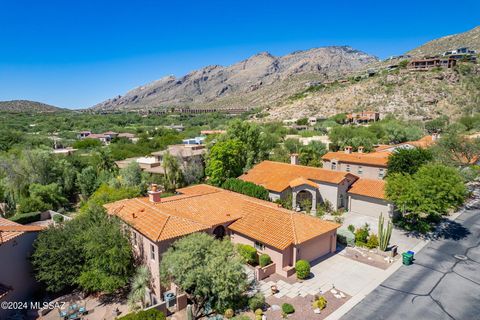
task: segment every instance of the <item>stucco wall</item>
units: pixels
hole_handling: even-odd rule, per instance
[[[392,212],[392,205],[388,202],[384,200],[375,198],[367,197],[359,195],[349,194],[349,202],[350,212],[378,218],[382,212],[383,216],[387,219],[391,216]]]
[[[356,164],[352,163],[338,162],[335,171],[343,171],[348,172],[360,177],[364,178],[380,180],[386,175],[387,171],[386,167],[382,167],[364,164]],[[332,170],[332,166],[331,161],[323,161],[323,168],[330,170]],[[378,176],[382,168],[383,170],[383,177]],[[360,166],[362,170],[362,173],[359,173]]]
[[[4,301],[18,302],[27,301],[38,287],[38,285],[33,276],[31,264],[29,263],[28,258],[33,251],[32,244],[37,236],[37,232],[27,232],[7,242],[0,245],[0,283],[8,287],[14,288],[1,300]],[[0,319],[6,319],[12,314],[14,310],[7,310],[0,308]]]
[[[318,181],[314,181],[319,184],[319,188],[318,189],[320,193],[322,201],[325,202],[325,200],[327,200],[332,204],[333,208],[338,208],[339,206],[339,190],[338,185],[334,184],[329,184],[322,182]]]
[[[327,233],[303,243],[296,246],[297,250],[297,260],[303,259],[311,262],[327,254],[336,250],[336,230],[331,232]]]
[[[256,250],[260,254],[264,253],[270,255],[272,262],[276,263],[276,268],[275,272],[281,274],[283,273],[283,267],[289,266],[293,265],[292,252],[292,248],[291,246],[282,251],[278,249],[264,244],[265,247],[264,250]],[[231,241],[236,244],[245,244],[250,245],[254,247],[255,242],[256,241],[246,236],[232,231],[230,237]]]
[[[273,191],[269,191],[269,196],[270,200],[274,202],[275,201],[281,198],[282,197],[282,193],[275,192]]]

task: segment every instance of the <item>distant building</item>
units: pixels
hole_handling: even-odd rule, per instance
[[[379,120],[380,120],[380,114],[379,112],[369,111],[361,111],[363,112],[353,113],[346,114],[347,122],[359,124],[362,123],[375,122]]]
[[[182,142],[183,144],[190,145],[198,145],[203,144],[206,138],[205,136],[200,136],[198,137],[186,139],[183,139]]]
[[[331,143],[330,139],[329,139],[328,135],[323,135],[308,137],[303,137],[299,135],[286,135],[284,140],[291,139],[295,139],[299,141],[302,145],[307,145],[314,141],[319,142],[320,142],[326,145],[327,150],[328,150]]]
[[[456,65],[457,59],[449,57],[450,58],[444,58],[432,57],[434,58],[430,58],[418,59],[410,61],[407,67],[410,70],[427,70],[435,68],[452,68]]]
[[[224,134],[228,131],[224,130],[203,130],[199,133],[202,135],[221,134]]]
[[[315,117],[309,117],[308,120],[308,124],[311,126],[315,126],[317,123],[317,118]]]
[[[78,133],[77,136],[78,139],[83,139],[89,136],[92,132],[90,131],[82,131]]]

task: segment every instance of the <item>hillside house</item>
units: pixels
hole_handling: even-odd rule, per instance
[[[371,122],[375,122],[379,120],[380,120],[380,114],[379,112],[369,111],[361,111],[363,112],[354,113],[350,113],[346,115],[346,118],[347,122],[352,123],[359,124]]]
[[[32,245],[42,227],[36,226],[25,226],[0,217],[0,302],[13,302],[28,301],[38,287],[38,285],[34,278],[31,265],[28,259],[33,249]],[[0,308],[0,319],[9,319],[16,310],[12,309]]]
[[[354,174],[359,177],[370,179],[382,179],[386,176],[387,170],[388,158],[391,152],[386,151],[373,152],[367,153],[363,152],[363,148],[360,146],[358,152],[353,152],[351,147],[346,147],[344,151],[332,152],[326,153],[322,158],[323,164],[323,168],[334,171],[341,171]]]
[[[435,68],[451,68],[455,67],[457,61],[456,59],[451,57],[447,58],[442,58],[437,57],[433,58],[415,59],[410,61],[407,67],[410,70],[422,71],[423,70],[429,70]]]
[[[206,232],[218,238],[229,237],[233,243],[248,244],[257,248],[258,252],[268,254],[272,260],[271,271],[284,276],[293,275],[295,262],[300,259],[311,261],[336,251],[336,230],[341,225],[284,209],[273,203],[207,185],[196,185],[177,190],[178,195],[165,198],[160,198],[161,192],[153,185],[148,198],[127,199],[104,205],[109,214],[115,215],[124,221],[130,231],[131,241],[136,255],[151,270],[152,278],[150,297],[153,304],[163,301],[163,294],[167,291],[174,291],[175,295],[180,293],[174,285],[163,287],[160,283],[159,271],[161,256],[175,240],[195,232]]]

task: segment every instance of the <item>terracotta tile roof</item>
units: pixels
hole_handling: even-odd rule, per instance
[[[348,191],[348,193],[360,195],[370,197],[381,199],[386,199],[385,194],[385,181],[381,180],[375,180],[360,178],[352,184],[351,188]]]
[[[432,135],[427,135],[429,136],[425,136],[418,140],[414,141],[409,141],[398,145],[400,145],[408,144],[419,148],[426,148],[434,144],[435,142]]]
[[[300,177],[290,181],[290,182],[289,186],[293,188],[294,187],[304,185],[309,185],[315,188],[318,188],[318,184],[315,183],[309,180],[302,177]]]
[[[337,160],[340,162],[349,163],[363,164],[376,166],[383,167],[387,167],[388,159],[390,152],[383,151],[381,152],[359,153],[358,152],[346,153],[343,151],[336,152],[329,152],[322,157],[322,160],[326,161]]]
[[[160,241],[174,238],[210,229],[220,224],[230,224],[228,228],[276,248],[283,249],[292,244],[301,243],[330,231],[337,229],[340,225],[297,213],[281,208],[276,204],[207,185],[197,185],[177,190],[182,194],[162,199],[160,203],[152,203],[146,198],[127,199],[105,205],[109,213],[117,215],[127,223],[153,241]]]
[[[28,226],[25,226],[9,220],[0,217],[0,244],[11,240],[21,235],[25,232],[30,231],[40,231],[38,230],[29,230],[32,229]]]
[[[328,170],[322,168],[318,168],[270,161],[263,161],[255,166],[246,173],[238,178],[242,180],[251,182],[264,187],[269,190],[279,192],[284,190],[289,187],[291,182],[296,179],[301,178],[307,179],[313,181],[318,181],[339,184],[346,178],[350,176],[355,177],[348,173],[344,172]]]

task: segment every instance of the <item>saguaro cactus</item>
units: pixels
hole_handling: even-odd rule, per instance
[[[386,230],[384,228],[384,218],[382,213],[379,218],[378,229],[379,243],[379,247],[382,251],[386,251],[390,240],[393,227],[393,225],[390,220],[387,225]]]
[[[193,320],[193,317],[192,306],[193,305],[189,304],[188,303],[186,312],[187,314],[187,320]]]

